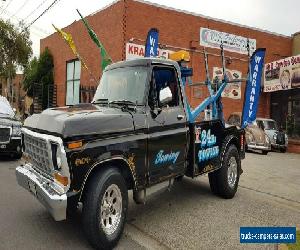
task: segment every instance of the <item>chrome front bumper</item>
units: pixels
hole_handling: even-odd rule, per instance
[[[32,194],[43,204],[53,217],[57,221],[66,220],[67,200],[67,196],[65,192],[63,192],[61,188],[53,181],[51,181],[44,177],[32,168],[31,164],[27,164],[16,167],[16,176],[18,184],[27,190]]]
[[[277,149],[281,149],[289,147],[288,146],[288,144],[280,144],[272,143],[272,147]]]
[[[253,144],[249,144],[247,145],[248,149],[258,150],[262,150],[271,151],[271,146],[259,145]]]

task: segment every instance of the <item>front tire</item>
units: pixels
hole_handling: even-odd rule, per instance
[[[268,153],[268,151],[266,150],[262,150],[262,154],[265,155],[269,154]]]
[[[118,243],[123,231],[127,213],[128,203],[128,197],[127,188],[123,177],[117,168],[109,168],[100,171],[92,176],[91,180],[89,181],[85,196],[82,215],[83,221],[83,227],[86,235],[92,246],[97,249],[112,249]]]
[[[231,144],[226,149],[224,154],[221,158],[221,168],[209,174],[209,181],[211,189],[213,193],[222,197],[226,199],[230,199],[233,198],[237,190],[240,175],[241,171],[241,162],[239,153],[235,145]]]

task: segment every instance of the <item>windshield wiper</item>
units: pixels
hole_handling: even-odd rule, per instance
[[[118,100],[110,101],[109,104],[111,104],[122,105],[122,109],[126,108],[127,109],[133,109],[134,111],[136,110],[137,102],[134,102],[129,100],[123,99],[125,100]],[[129,105],[134,105],[134,107],[129,107]]]
[[[102,103],[106,104],[109,104],[109,102],[107,98],[100,98],[95,100],[91,103],[94,104],[104,104]]]
[[[136,103],[129,100],[124,100],[126,99],[122,100],[118,100],[110,101],[109,104],[114,104],[129,105],[136,105]]]

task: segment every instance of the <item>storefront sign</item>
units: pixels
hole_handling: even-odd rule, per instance
[[[291,89],[296,88],[300,88],[300,55],[297,55],[269,63],[265,65],[264,70],[264,92],[271,92],[275,91]]]
[[[238,83],[228,83],[225,89],[222,93],[222,97],[227,97],[233,99],[241,99],[241,84],[240,82]],[[226,70],[226,74],[229,80],[237,79],[241,79],[242,76],[242,72],[235,70]],[[214,67],[213,70],[213,80],[218,82],[222,80],[223,78],[223,73],[222,68]]]
[[[245,37],[240,36],[228,33],[222,32],[216,30],[212,30],[207,28],[200,28],[200,45],[207,47],[216,48],[220,49],[221,42],[223,42],[224,50],[244,54],[248,54],[247,45],[247,40],[249,40]],[[251,54],[255,51],[256,47],[256,39],[249,39],[250,54]]]
[[[126,60],[130,60],[138,58],[143,58],[145,54],[145,47],[146,46],[137,44],[131,43],[127,43],[126,46]],[[158,47],[158,57],[161,58],[166,58],[166,60],[169,56],[169,51],[167,50],[159,49]]]

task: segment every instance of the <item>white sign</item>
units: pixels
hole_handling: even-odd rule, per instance
[[[269,63],[265,64],[264,71],[264,92],[271,92],[280,90],[284,90],[296,88],[300,88],[300,55],[294,56],[283,59]]]
[[[242,54],[248,54],[247,45],[248,39],[245,37],[240,36],[228,33],[222,32],[216,30],[212,30],[207,28],[202,28],[201,26],[200,31],[200,45],[207,47],[216,48],[220,49],[220,46],[223,41],[223,46],[224,50],[225,50]],[[256,39],[249,39],[250,56],[256,49]]]
[[[132,43],[126,43],[126,60],[130,60],[138,58],[143,58],[145,54],[145,47],[146,46]],[[168,59],[169,57],[169,50],[158,49],[158,57],[160,58],[164,58]]]
[[[233,99],[241,99],[241,83],[239,82],[235,83],[228,83],[223,92],[222,93],[222,97],[225,97]],[[226,68],[226,74],[228,78],[229,81],[235,79],[241,79],[242,75],[243,74],[239,71],[235,70],[227,70]],[[223,79],[223,73],[222,68],[214,67],[213,68],[213,80],[220,81]]]

